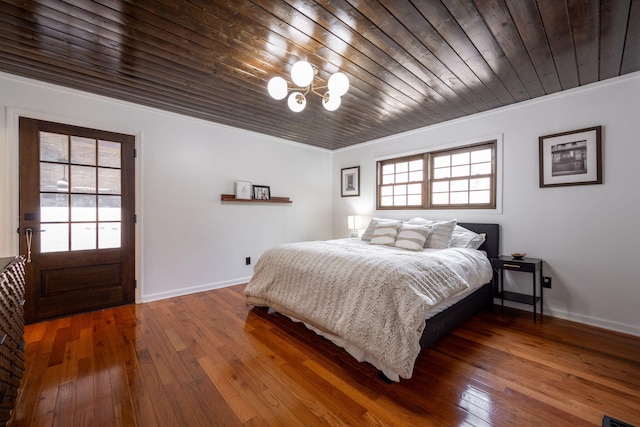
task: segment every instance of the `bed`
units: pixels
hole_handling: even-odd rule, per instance
[[[384,378],[394,381],[411,378],[415,361],[421,349],[431,345],[484,306],[492,304],[493,292],[492,281],[493,273],[489,259],[498,255],[499,229],[498,224],[458,223],[458,227],[483,235],[484,241],[477,249],[459,248],[426,249],[418,251],[410,251],[358,239],[339,239],[327,241],[291,243],[277,246],[266,251],[256,264],[253,277],[245,289],[247,304],[283,314],[343,348],[358,361],[370,363],[378,369]]]

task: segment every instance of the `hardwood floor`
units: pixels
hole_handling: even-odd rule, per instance
[[[418,357],[413,378],[389,385],[379,379],[373,366],[356,362],[342,350],[285,317],[245,306],[242,285],[144,304],[125,306],[26,326],[26,372],[11,426],[275,426],[356,425],[513,426],[600,425],[605,414],[640,427],[640,339],[546,316],[543,324],[532,322],[530,313],[508,309],[481,312]]]

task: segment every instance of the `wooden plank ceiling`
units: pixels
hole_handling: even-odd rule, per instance
[[[0,70],[15,74],[332,150],[519,102],[640,70],[640,0],[225,0],[0,0]],[[293,114],[284,101],[272,100],[265,88],[271,76],[287,77],[292,65],[302,58],[318,67],[321,82],[339,70],[348,75],[352,86],[336,112],[324,111],[317,96],[309,95],[305,111]]]

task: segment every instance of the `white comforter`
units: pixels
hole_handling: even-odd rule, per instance
[[[415,361],[420,351],[419,339],[424,328],[426,315],[433,306],[472,287],[479,287],[491,279],[491,266],[484,252],[468,249],[426,250],[422,252],[414,252],[383,246],[371,245],[356,239],[294,243],[280,245],[266,251],[256,264],[253,277],[245,290],[248,305],[269,307],[298,321],[304,322],[308,327],[344,348],[357,360],[370,362],[392,380],[411,377]]]

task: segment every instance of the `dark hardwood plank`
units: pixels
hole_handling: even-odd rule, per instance
[[[426,106],[436,117],[448,114],[458,114],[475,110],[462,102],[456,102],[458,96],[426,67],[422,67],[414,61],[412,55],[396,39],[398,35],[395,31],[393,39],[368,16],[366,7],[357,8],[345,1],[329,0],[318,2],[322,7],[313,7],[310,0],[306,2],[314,12],[313,19],[343,41],[335,47],[348,58],[363,59],[354,61],[361,66],[373,63],[390,71],[383,74],[374,73],[361,81],[371,86],[367,93],[371,96],[380,97],[381,92],[372,90],[382,82],[391,88],[404,92],[405,83],[413,89],[406,93],[419,105],[426,97],[442,102],[437,109]],[[359,46],[357,53],[346,49],[346,40]],[[296,9],[298,2],[288,0],[290,6]],[[323,63],[324,58],[318,57]],[[327,50],[321,49],[323,53]]]
[[[353,81],[354,89],[361,85],[365,95],[366,105],[360,104],[360,108],[365,108],[371,103],[375,109],[382,102],[391,109],[385,108],[386,114],[376,118],[375,122],[384,122],[392,129],[396,127],[394,119],[409,120],[414,116],[433,114],[438,117],[452,107],[446,102],[435,107],[424,101],[432,97],[438,100],[438,94],[423,81],[407,73],[402,73],[384,66],[391,63],[395,68],[399,64],[377,49],[371,47],[368,41],[355,48],[343,39],[364,40],[358,33],[345,27],[348,36],[339,37],[333,33],[339,31],[320,25],[314,25],[314,21],[306,14],[312,14],[308,10],[314,8],[312,16],[323,15],[323,11],[311,6],[302,5],[298,8],[291,5],[269,0],[251,0],[265,11],[258,10],[253,14],[258,17],[264,14],[261,24],[267,26],[274,16],[287,24],[269,27],[272,32],[282,37],[288,45],[300,45],[298,49],[291,48],[289,56],[282,59],[293,62],[308,57],[335,64],[341,64],[337,67],[351,76],[361,75],[359,79]],[[345,108],[352,95],[351,88],[344,98]],[[399,118],[395,111],[406,113]],[[370,127],[371,122],[357,124]]]
[[[487,25],[491,30],[492,35],[517,73],[520,79],[524,85],[530,97],[534,98],[545,94],[544,89],[533,65],[530,57],[517,29],[509,10],[504,5],[504,0],[476,0],[475,3],[477,8]]]
[[[538,5],[549,45],[552,52],[559,79],[563,90],[579,86],[578,66],[576,62],[574,41],[566,0],[537,0]]]
[[[640,420],[640,338],[549,317],[534,325],[528,312],[497,308],[479,313],[417,357],[413,378],[389,385],[379,379],[373,366],[355,361],[346,352],[284,316],[245,306],[242,285],[144,304],[124,306],[26,326],[26,372],[11,426],[96,425],[193,426],[310,425],[433,425],[437,426],[466,425],[483,426],[598,425],[605,414],[633,424]]]
[[[516,71],[493,36],[491,30],[486,24],[473,2],[460,2],[453,0],[441,0],[460,26],[472,44],[477,48],[481,55],[489,65],[500,78],[502,82],[509,90],[512,95],[517,101],[529,100],[531,97]]]
[[[629,12],[628,23],[626,33],[621,73],[629,73],[640,68],[640,43],[637,42],[640,40],[640,1],[636,0],[632,0],[631,6]]]
[[[605,79],[620,75],[624,45],[624,39],[627,34],[629,12],[631,5],[631,0],[602,0],[600,6],[600,56],[599,79]],[[612,7],[612,2],[616,2],[618,7]]]
[[[106,0],[0,0],[0,70],[6,72],[332,150],[443,122],[639,70],[640,65],[638,0],[434,0],[430,1],[386,0],[375,2],[360,0],[232,0],[213,2],[205,0],[110,1]],[[268,80],[274,76],[285,76],[297,59],[307,59],[318,67],[322,82],[339,69],[348,75],[352,84],[338,112],[328,113],[322,108],[319,97],[310,96],[305,113],[292,115],[284,101],[274,101],[265,93]]]
[[[490,66],[470,40],[445,6],[439,1],[432,1],[430,2],[416,2],[414,5],[417,9],[429,22],[442,40],[451,47],[477,77],[493,94],[504,106],[515,102],[515,99],[501,80],[498,74]]]
[[[114,41],[93,52],[83,50],[89,41],[78,37],[79,31],[69,34],[58,32],[70,27],[66,24],[57,24],[39,8],[39,13],[44,13],[39,20],[46,23],[50,31],[40,37],[45,39],[39,43],[35,43],[28,37],[23,38],[33,44],[34,51],[43,44],[50,47],[50,54],[56,54],[56,47],[59,46],[56,66],[71,71],[77,68],[82,69],[84,74],[94,75],[92,84],[79,88],[91,91],[102,90],[109,85],[103,84],[105,74],[113,74],[106,82],[117,81],[109,90],[115,90],[123,94],[144,91],[145,86],[149,85],[148,93],[144,93],[135,101],[146,104],[157,93],[161,93],[168,99],[163,105],[153,104],[159,108],[170,109],[190,115],[195,111],[203,109],[219,113],[215,120],[232,124],[236,116],[233,112],[239,108],[243,110],[264,108],[257,118],[243,114],[247,126],[256,130],[275,122],[266,116],[273,112],[270,98],[264,96],[265,81],[252,79],[247,80],[247,74],[232,67],[220,73],[221,78],[214,78],[216,68],[225,67],[225,63],[216,63],[212,65],[208,74],[200,72],[190,80],[187,67],[193,64],[192,57],[182,58],[173,62],[177,70],[173,77],[164,74],[168,69],[165,63],[159,67],[145,66],[145,60],[137,55],[145,50],[145,44],[133,40],[119,48],[123,53],[111,47],[118,44]],[[78,12],[59,20],[64,22],[70,19],[76,22],[84,22],[92,30],[87,34],[108,34],[110,30],[116,28],[121,21],[124,26],[126,18],[117,19],[113,25],[96,27],[85,14]],[[157,39],[155,43],[162,51],[165,58],[191,51],[183,48],[185,40],[178,36],[174,39],[164,40]],[[104,60],[110,51],[114,52],[113,58],[119,61],[117,66],[110,67],[111,61],[91,63],[92,58]],[[307,127],[309,123],[302,124],[298,121],[285,122],[285,127],[299,128],[293,134]],[[153,15],[139,14],[144,17],[136,28],[139,33],[145,33],[145,20],[153,19]],[[200,94],[214,89],[219,93],[202,104]],[[231,57],[245,58],[247,49],[238,49],[237,53],[231,52]],[[77,85],[87,80],[85,75],[77,75],[72,81]],[[156,32],[162,31],[167,25],[160,22],[154,26]],[[236,77],[233,81],[224,79],[227,75],[236,73]],[[246,92],[246,87],[251,89],[251,96],[237,96]],[[75,47],[70,53],[66,51],[70,43]],[[130,53],[135,51],[137,56],[129,61]],[[225,101],[230,95],[236,100],[231,102]],[[119,43],[124,43],[129,39],[123,36]],[[156,68],[163,70],[163,74],[155,73]],[[242,66],[243,62],[237,60],[236,67]],[[237,86],[237,80],[242,80],[243,86]],[[145,40],[153,40],[152,32]],[[338,124],[337,130],[347,131]],[[26,68],[40,68],[41,64]],[[260,95],[257,99],[254,95],[258,90]],[[219,109],[226,102],[226,109]],[[356,129],[351,122],[349,129]],[[163,38],[171,33],[163,32]],[[136,74],[138,78],[127,78]],[[57,32],[59,37],[52,38]],[[323,136],[320,132],[319,142]],[[181,75],[180,70],[187,72]],[[212,38],[217,40],[215,33]],[[104,20],[99,20],[101,26]]]
[[[349,2],[345,0],[323,0],[319,3],[336,17],[346,27],[353,31],[349,34],[349,39],[354,39],[362,42],[363,50],[376,61],[381,61],[381,54],[386,55],[383,64],[399,76],[404,76],[410,83],[416,79],[420,82],[419,86],[428,85],[424,100],[430,100],[424,104],[433,104],[438,106],[434,110],[439,115],[449,114],[456,116],[476,110],[471,106],[467,105],[456,93],[431,70],[423,64],[415,60],[411,50],[407,50],[396,38],[394,33],[388,33],[378,26],[371,18],[368,7],[371,6],[371,2]],[[335,26],[332,22],[331,29]]]
[[[573,37],[575,44],[575,50],[580,86],[598,81],[599,61],[599,47],[598,42],[600,35],[600,13],[599,0],[568,0],[568,4],[569,16],[573,33]]]
[[[561,90],[560,82],[556,71],[552,53],[549,47],[544,29],[537,5],[535,0],[506,0],[506,5],[510,13],[519,34],[526,49],[546,94],[554,93]]]
[[[270,98],[263,95],[266,82],[252,78],[232,66],[220,76],[233,75],[242,79],[245,84],[239,87],[229,80],[213,78],[213,69],[225,66],[212,64],[207,74],[197,69],[190,73],[192,58],[178,57],[168,66],[165,59],[172,56],[167,53],[163,61],[144,59],[144,44],[136,44],[136,58],[128,54],[135,49],[125,49],[123,56],[109,44],[98,51],[91,51],[93,41],[84,40],[96,32],[104,35],[106,28],[93,28],[88,33],[65,34],[68,25],[61,25],[59,30],[50,16],[42,16],[39,20],[50,27],[50,31],[38,40],[32,40],[25,34],[17,34],[15,38],[10,40],[14,46],[7,46],[7,51],[18,44],[34,51],[42,43],[47,45],[51,55],[57,58],[58,71],[80,68],[85,71],[72,81],[77,83],[87,81],[88,76],[92,77],[92,83],[85,88],[92,91],[94,85],[105,87],[121,92],[138,91],[144,95],[137,101],[144,103],[156,93],[162,93],[167,102],[158,108],[184,108],[187,113],[202,108],[212,111],[217,111],[224,105],[225,109],[219,112],[217,120],[230,122],[234,120],[236,108],[241,108],[245,111],[252,108],[263,113],[256,117],[244,115],[245,125],[257,129],[274,121],[265,117],[272,109]],[[198,94],[214,89],[218,95],[204,101]],[[243,64],[242,59],[249,59],[245,53],[238,53],[233,56],[238,58],[236,65]],[[303,129],[304,125],[297,121],[291,121],[286,125]],[[107,56],[118,62],[117,66],[109,66],[110,61],[104,62]],[[103,83],[105,74],[111,77],[106,82],[116,81],[116,85]],[[186,51],[178,47],[179,39],[176,38],[174,52]],[[145,28],[144,21],[136,28],[142,33]],[[74,44],[74,49],[68,53],[68,43]],[[253,94],[260,92],[259,103]],[[68,17],[72,19],[90,19],[86,17]],[[337,128],[345,132],[344,127],[338,123]],[[232,95],[235,101],[224,101]],[[156,26],[161,26],[161,22],[156,22]],[[167,45],[158,41],[159,45]],[[136,78],[127,77],[137,75]],[[351,125],[349,129],[356,129]]]
[[[418,23],[411,22],[411,17],[419,17],[415,10],[406,4],[400,5],[395,2],[389,2],[385,5],[375,2],[362,0],[357,2],[352,2],[362,14],[366,16],[376,28],[376,32],[369,32],[369,38],[381,33],[393,39],[395,44],[408,55],[409,60],[401,63],[411,63],[416,61],[424,66],[424,69],[429,70],[432,77],[429,81],[436,87],[453,103],[466,112],[471,113],[486,107],[483,100],[469,90],[459,77],[444,65],[425,45],[427,41],[424,34],[415,34],[407,25],[411,27],[420,27]],[[381,36],[377,41],[378,45],[382,46],[388,42]],[[408,13],[410,18],[404,15]]]

